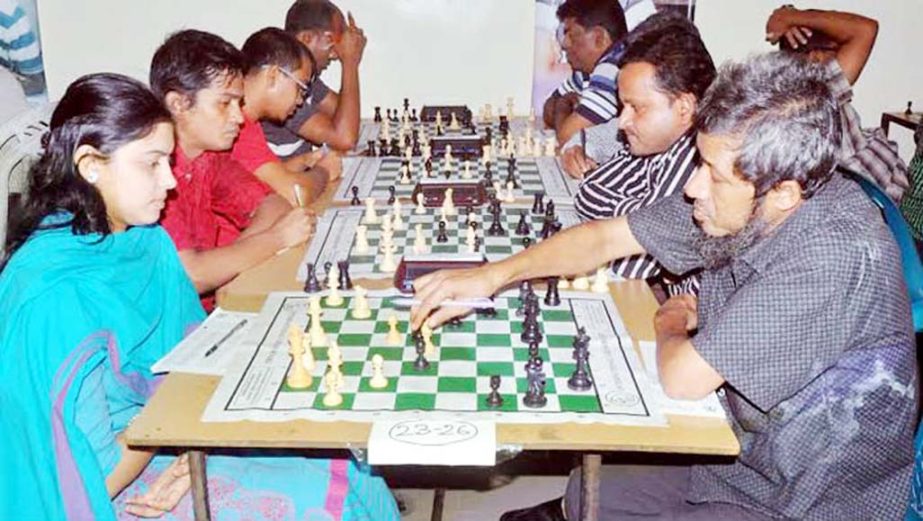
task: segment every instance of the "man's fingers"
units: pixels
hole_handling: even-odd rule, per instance
[[[467,308],[455,306],[451,306],[447,307],[442,307],[438,309],[430,315],[426,322],[430,328],[434,329],[438,327],[453,318],[465,315],[471,312],[472,308]]]
[[[357,28],[354,18],[351,12],[349,10],[347,13],[348,24],[350,28],[355,29]]]

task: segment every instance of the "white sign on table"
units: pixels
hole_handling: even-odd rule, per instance
[[[496,430],[494,422],[486,421],[451,420],[442,421],[434,420],[405,420],[403,421],[379,421],[374,423],[368,441],[369,463],[373,465],[401,465],[408,464],[462,466],[493,466],[496,462]]]

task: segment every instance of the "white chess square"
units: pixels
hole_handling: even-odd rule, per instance
[[[473,411],[477,410],[477,405],[478,395],[471,393],[440,393],[436,396],[435,403],[435,409],[459,411]]]
[[[364,347],[342,347],[341,345],[340,350],[344,361],[360,361],[365,360],[368,349]]]
[[[476,350],[476,357],[479,362],[508,362],[514,360],[513,350],[508,347],[478,347]]]
[[[498,392],[502,394],[517,394],[516,379],[512,376],[502,376],[500,385]],[[490,383],[490,376],[482,376],[477,378],[476,385],[476,391],[480,394],[485,394],[491,392]]]
[[[274,410],[282,410],[308,408],[312,408],[317,394],[313,392],[282,392],[277,395],[274,406]]]
[[[341,323],[339,334],[370,334],[374,332],[375,328],[375,320],[363,320],[347,319]]]
[[[360,392],[355,395],[352,408],[355,410],[393,410],[396,399],[396,394],[389,392]]]
[[[510,334],[511,332],[510,322],[505,320],[480,320],[476,322],[476,332],[482,334]]]
[[[438,379],[430,376],[421,376],[401,375],[397,382],[397,393],[422,393],[435,394],[438,389]]]
[[[443,329],[440,336],[439,345],[445,347],[470,347],[475,345],[476,337],[475,333],[469,333],[453,331],[447,329]]]
[[[473,361],[450,360],[448,361],[440,361],[438,367],[438,375],[446,377],[471,377],[477,374],[477,363]]]

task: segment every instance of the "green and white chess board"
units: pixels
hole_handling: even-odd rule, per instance
[[[367,225],[364,218],[365,207],[330,207],[318,220],[314,238],[307,250],[298,271],[297,280],[304,281],[307,276],[306,263],[312,263],[317,269],[318,277],[322,278],[324,263],[350,260],[350,277],[386,278],[394,274],[381,271],[384,254],[381,248],[381,218],[384,213],[392,214],[392,206],[380,205],[375,208],[379,218],[379,224]],[[440,208],[427,208],[425,214],[416,214],[414,205],[404,204],[401,211],[403,228],[393,232],[394,255],[395,263],[399,262],[402,255],[413,253],[416,225],[420,224],[427,243],[427,254],[450,255],[468,252],[465,208],[457,208],[458,215],[448,217],[446,229],[447,242],[437,243]],[[520,216],[525,211],[531,231],[528,235],[535,244],[540,240],[544,214],[531,214],[531,205],[503,204],[501,222],[506,232],[505,236],[490,236],[485,233],[492,221],[487,206],[475,209],[478,225],[475,235],[481,239],[480,252],[485,254],[489,261],[501,260],[524,249],[522,236],[515,233]],[[579,224],[579,217],[573,206],[556,206],[555,215],[564,228]],[[370,248],[364,252],[357,251],[356,230],[359,225],[367,226],[366,238]]]
[[[309,329],[307,293],[271,293],[260,315],[237,347],[242,355],[223,378],[204,414],[203,421],[279,421],[297,419],[329,421],[374,421],[378,419],[487,419],[511,423],[597,422],[610,424],[663,425],[665,420],[650,399],[650,386],[610,296],[580,292],[561,292],[561,305],[553,307],[541,304],[540,326],[544,337],[539,347],[547,382],[545,407],[534,409],[522,404],[527,388],[525,367],[529,348],[519,339],[523,320],[515,314],[519,304],[515,291],[496,297],[496,316],[470,314],[458,326],[446,325],[434,331],[435,352],[427,358],[430,368],[420,371],[413,367],[417,356],[412,336],[407,334],[409,310],[394,307],[395,291],[372,291],[368,296],[372,317],[360,320],[352,317],[353,292],[343,292],[345,303],[335,308],[324,304],[321,322],[328,337],[337,341],[343,358],[342,404],[332,409],[324,406],[327,347],[312,347],[315,364],[312,383],[307,389],[290,389],[285,381],[292,362],[287,338],[291,323],[305,330]],[[575,369],[572,344],[578,327],[585,327],[591,338],[589,365],[594,384],[590,391],[569,390],[567,381]],[[384,358],[383,375],[389,379],[386,387],[377,390],[370,385],[372,357],[377,354]],[[491,377],[501,376],[502,407],[492,408],[487,405]],[[388,345],[388,316],[395,313],[402,339],[399,345]]]

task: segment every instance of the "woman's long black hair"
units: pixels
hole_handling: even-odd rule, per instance
[[[74,156],[79,146],[89,145],[95,148],[106,158],[123,145],[146,136],[155,124],[171,120],[170,114],[145,85],[131,78],[115,74],[102,73],[83,76],[71,84],[53,112],[48,133],[43,139],[44,153],[29,173],[28,196],[21,211],[12,218],[0,265],[1,270],[12,256],[42,224],[44,217],[59,212],[68,212],[73,218],[49,227],[71,227],[75,234],[110,233],[105,204],[98,190],[79,175]]]

